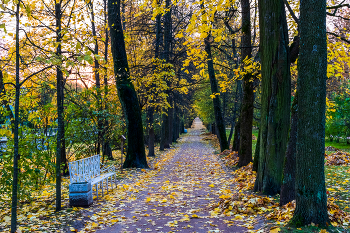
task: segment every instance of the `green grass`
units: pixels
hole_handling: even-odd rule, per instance
[[[326,137],[325,143],[325,147],[331,146],[339,149],[343,151],[350,152],[350,144],[347,144],[345,140],[341,140],[337,143],[334,139],[333,142],[329,142],[331,141],[327,138]]]
[[[339,207],[345,211],[350,212],[350,173],[347,172],[348,169],[350,169],[350,166],[325,166],[326,185],[328,193],[328,197],[333,197],[337,199],[336,204],[340,206]]]
[[[253,156],[254,156],[256,144],[257,142],[257,140],[253,140],[252,142],[252,146]],[[256,138],[257,139],[259,131],[258,129],[253,129],[252,133]],[[230,130],[228,129],[226,129],[226,136],[228,139],[230,132]],[[234,136],[233,134],[232,139],[232,140],[230,144],[232,145],[233,140]]]
[[[325,147],[331,146],[339,149],[346,152],[350,152],[350,144],[347,144],[346,140],[341,140],[337,143],[334,139],[333,142],[329,142],[331,141],[327,138],[325,140]],[[252,132],[255,136],[257,139],[258,135],[259,130],[254,128]],[[253,140],[252,145],[253,154],[254,154],[256,145],[256,140]],[[226,129],[226,135],[228,139],[230,132],[230,130],[228,129]],[[329,151],[325,152],[328,154],[333,153],[332,151],[328,152]],[[232,141],[234,137],[235,136],[232,136]]]
[[[280,229],[279,233],[318,233],[323,229],[315,226],[313,226],[309,225],[311,226],[306,226],[299,228],[292,228],[287,226],[285,227],[280,227],[281,231]],[[337,227],[329,226],[326,230],[326,232],[331,233],[337,233],[342,232],[347,233],[348,231],[348,229],[340,228],[342,227]]]

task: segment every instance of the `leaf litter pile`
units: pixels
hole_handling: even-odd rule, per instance
[[[218,203],[212,207],[217,214],[222,213],[228,215],[232,215],[243,214],[244,216],[257,215],[261,215],[270,220],[275,221],[271,224],[285,226],[293,215],[295,207],[295,201],[289,203],[283,206],[279,206],[279,204],[274,198],[258,195],[249,190],[253,190],[256,174],[252,169],[252,162],[248,166],[237,169],[232,173],[235,178],[234,180],[241,189],[238,194],[228,195]],[[335,149],[336,152],[326,156],[326,178],[328,201],[327,205],[329,217],[332,225],[336,227],[341,227],[345,229],[350,229],[350,215],[349,211],[350,201],[350,189],[349,185],[350,177],[350,154]],[[223,151],[220,155],[223,162],[229,167],[235,167],[238,163],[239,158],[237,152]],[[280,229],[274,226],[269,229]]]

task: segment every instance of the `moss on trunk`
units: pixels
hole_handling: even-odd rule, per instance
[[[265,0],[259,1],[260,23],[260,27],[265,29],[261,31],[260,38],[261,66],[262,82],[262,101],[260,132],[260,149],[257,179],[255,190],[268,195],[274,195],[280,192],[282,181],[284,158],[288,140],[288,134],[290,123],[290,102],[291,90],[290,67],[288,41],[288,30],[283,1]]]

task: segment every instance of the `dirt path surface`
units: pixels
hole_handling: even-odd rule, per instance
[[[142,174],[124,184],[120,184],[118,191],[106,197],[105,203],[101,203],[98,211],[86,212],[85,216],[96,223],[88,222],[86,230],[90,230],[98,225],[94,230],[101,233],[116,232],[246,232],[251,231],[245,227],[255,225],[255,230],[259,227],[253,218],[238,219],[233,216],[219,215],[211,209],[210,205],[219,201],[221,196],[233,190],[233,180],[221,165],[211,145],[201,139],[200,133],[203,126],[201,120],[196,117],[191,128],[186,136],[182,137],[180,142],[175,149],[170,149],[163,159],[155,165],[156,169],[152,170],[142,170]]]

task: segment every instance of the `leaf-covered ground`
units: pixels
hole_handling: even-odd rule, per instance
[[[202,126],[201,121],[196,121],[192,130],[182,140],[175,149],[171,149],[159,162],[154,165],[155,170],[143,170],[128,181],[124,180],[125,184],[120,184],[119,191],[110,194],[107,201],[100,205],[96,204],[91,208],[83,210],[81,219],[74,222],[72,227],[81,232],[89,232],[93,230],[100,232],[173,232],[177,231],[184,232],[247,232],[262,227],[263,220],[256,216],[246,217],[240,214],[231,215],[218,213],[214,207],[220,200],[239,191],[234,184],[234,178],[227,172],[214,153],[212,146],[201,139],[200,135]],[[111,222],[110,218],[116,219]]]
[[[278,207],[278,198],[258,195],[252,192],[256,172],[252,172],[251,165],[238,169],[233,169],[238,161],[237,154],[226,151],[216,156],[214,152],[217,144],[213,135],[201,134],[203,127],[201,123],[197,118],[188,134],[182,137],[180,142],[174,148],[167,150],[155,159],[149,161],[152,169],[125,170],[123,174],[118,174],[120,178],[117,188],[112,189],[102,198],[94,199],[94,204],[88,208],[69,208],[68,203],[68,179],[63,182],[63,211],[54,214],[54,187],[47,186],[34,203],[22,203],[18,211],[19,227],[19,232],[148,232],[325,232],[350,232],[350,214],[344,210],[349,210],[349,186],[350,170],[348,166],[326,166],[326,178],[329,201],[328,209],[333,228],[323,230],[313,226],[296,229],[289,229],[285,225],[292,216],[296,203],[290,203],[282,207]],[[9,232],[10,220],[10,208],[2,208],[0,214],[0,232]],[[334,156],[327,159],[339,160],[339,156]]]

